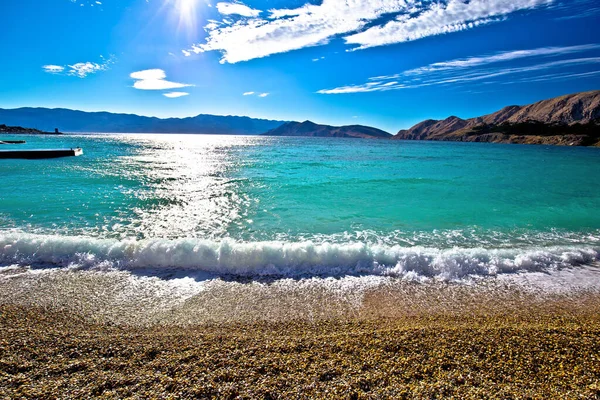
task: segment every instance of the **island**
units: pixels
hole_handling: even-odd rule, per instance
[[[600,147],[600,91],[590,91],[557,97],[524,106],[509,106],[491,114],[466,120],[453,116],[443,120],[426,120],[406,130],[401,130],[392,138],[398,140],[422,140],[478,142],[587,146]]]
[[[327,125],[321,125],[307,120],[303,122],[289,122],[282,125],[263,134],[265,136],[289,136],[312,137],[326,137],[349,138],[384,139],[388,139],[393,136],[389,133],[376,128],[360,125],[351,125],[338,127]]]

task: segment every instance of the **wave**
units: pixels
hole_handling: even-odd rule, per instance
[[[413,279],[430,278],[445,280],[457,280],[472,276],[492,276],[505,273],[547,271],[592,263],[600,259],[600,246],[589,245],[491,249],[485,248],[461,248],[405,247],[398,245],[355,243],[328,243],[267,241],[263,242],[237,242],[229,239],[218,241],[191,239],[120,240],[52,235],[38,235],[22,233],[0,234],[0,266],[16,265],[46,267],[111,268],[128,270],[145,269],[176,269],[200,271],[222,276],[229,275],[245,277],[287,277],[365,275],[394,276]]]

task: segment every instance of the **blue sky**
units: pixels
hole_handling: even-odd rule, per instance
[[[444,118],[453,114],[465,118],[488,113],[510,104],[525,104],[558,95],[600,88],[600,2],[593,0],[336,0],[311,1],[291,0],[248,0],[244,2],[209,0],[3,0],[0,5],[3,25],[0,35],[0,108],[29,106],[62,107],[90,111],[110,111],[164,117],[206,114],[237,115],[287,120],[312,120],[319,123],[372,125],[393,132],[428,118]]]

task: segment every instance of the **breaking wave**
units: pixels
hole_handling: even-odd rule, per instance
[[[595,262],[600,259],[600,246],[592,245],[537,247],[502,249],[409,247],[362,243],[358,242],[342,244],[303,242],[294,243],[273,241],[244,243],[231,240],[214,241],[193,239],[165,240],[121,240],[18,233],[0,234],[0,266],[18,265],[41,267],[72,267],[95,269],[115,268],[125,270],[148,269],[176,269],[210,273],[219,276],[264,277],[289,277],[363,275],[394,276],[414,279],[433,278],[444,280],[457,280],[471,276],[492,276],[504,273],[547,271]]]

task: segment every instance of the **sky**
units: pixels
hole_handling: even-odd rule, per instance
[[[600,89],[600,1],[590,0],[247,0],[243,2],[205,0],[1,0],[0,9],[3,25],[0,31],[0,108],[35,107],[68,108],[89,111],[105,111],[164,117],[181,117],[201,114],[238,115],[281,120],[311,121],[336,125],[360,124],[374,126],[393,133],[426,119],[442,119],[452,115],[467,118],[490,113],[508,105],[521,105],[569,93]]]

